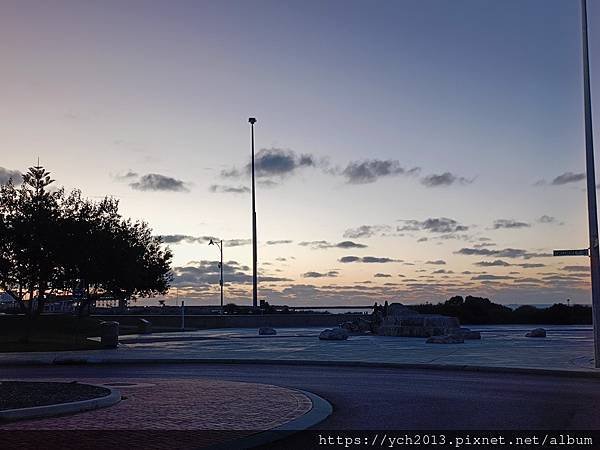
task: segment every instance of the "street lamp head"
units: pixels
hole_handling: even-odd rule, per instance
[[[209,245],[215,245],[215,244],[212,238],[211,240],[210,238]]]
[[[249,123],[253,125],[257,121],[256,118],[252,117],[251,116],[248,120]]]

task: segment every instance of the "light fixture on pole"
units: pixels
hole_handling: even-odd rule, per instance
[[[586,156],[587,191],[588,207],[588,225],[589,229],[591,281],[592,293],[592,309],[594,333],[594,345],[595,367],[600,369],[600,259],[598,235],[598,227],[595,174],[593,143],[593,134],[591,100],[588,41],[587,5],[585,0],[581,0],[583,69],[584,105],[585,138]]]
[[[252,157],[251,161],[252,183],[252,233],[253,255],[253,307],[257,308],[258,304],[257,297],[257,243],[256,220],[255,195],[255,164],[254,157],[255,153],[254,148],[254,125],[257,121],[255,117],[251,117],[247,120],[251,125],[251,139]]]
[[[223,274],[223,240],[217,241],[212,240],[214,239],[210,239],[209,245],[215,245],[219,248],[220,252],[220,260],[219,264],[220,274],[220,314],[223,315],[223,287],[224,283]]]

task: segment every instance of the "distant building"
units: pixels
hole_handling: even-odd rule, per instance
[[[65,314],[72,313],[75,308],[73,299],[55,299],[49,300],[44,304],[43,312],[48,313]]]

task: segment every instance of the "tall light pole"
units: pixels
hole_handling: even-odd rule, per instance
[[[592,307],[594,334],[594,345],[595,367],[600,369],[600,259],[598,235],[598,227],[594,157],[593,146],[593,135],[591,101],[589,65],[588,38],[587,7],[586,0],[581,0],[582,28],[583,71],[584,91],[584,110],[585,132],[586,160],[589,234],[590,244],[590,259],[592,294]]]
[[[258,305],[257,296],[257,243],[256,220],[255,195],[255,164],[254,157],[255,153],[254,144],[254,125],[256,122],[256,118],[251,117],[247,120],[251,125],[251,137],[252,159],[251,163],[252,177],[252,233],[253,255],[253,306],[255,309]]]
[[[223,241],[221,240],[217,242],[211,239],[208,245],[215,245],[219,247],[220,253],[220,264],[219,262],[220,274],[220,315],[223,315],[223,297],[224,299],[223,290],[224,283],[223,274]]]

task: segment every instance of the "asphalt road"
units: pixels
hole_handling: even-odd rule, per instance
[[[304,366],[185,364],[181,365],[118,365],[7,367],[0,368],[0,377],[8,379],[64,377],[70,380],[89,378],[106,378],[112,381],[149,377],[179,378],[196,377],[265,383],[311,391],[333,404],[334,414],[314,428],[331,430],[370,429],[438,429],[484,429],[488,430],[543,429],[600,429],[600,416],[597,412],[597,406],[600,402],[600,380],[549,376],[496,373],[481,373],[454,371]]]

